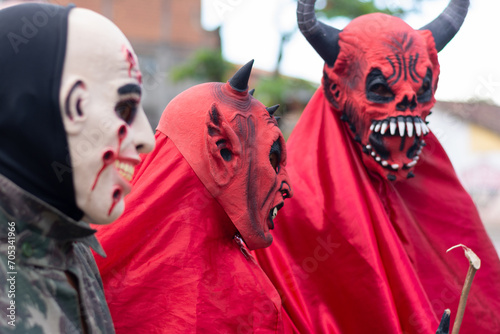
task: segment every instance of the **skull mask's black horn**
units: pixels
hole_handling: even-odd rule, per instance
[[[333,66],[338,55],[339,51],[339,47],[338,42],[340,30],[324,24],[321,22],[317,21],[314,9],[315,0],[298,0],[297,17],[299,29],[316,51],[329,66]]]
[[[460,28],[467,14],[469,5],[469,0],[451,0],[446,8],[438,17],[428,24],[419,30],[430,30],[434,38],[437,51],[441,51],[448,42],[453,38]]]
[[[233,89],[237,91],[242,92],[246,91],[248,88],[248,83],[254,61],[253,59],[239,69],[233,76],[232,78],[228,80],[229,84]]]
[[[339,51],[338,41],[340,30],[317,21],[314,9],[315,0],[298,0],[297,17],[299,28],[302,33],[313,47],[329,66],[333,65],[338,55]],[[454,36],[460,28],[467,14],[469,4],[469,0],[451,0],[446,9],[434,20],[419,30],[430,30],[434,38],[437,51],[441,51],[444,47]]]

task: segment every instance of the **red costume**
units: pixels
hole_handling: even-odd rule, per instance
[[[157,129],[155,150],[146,156],[135,172],[132,192],[126,199],[126,209],[124,215],[112,225],[100,228],[98,236],[108,255],[108,259],[97,259],[117,333],[277,333],[283,330],[280,296],[248,250],[267,246],[272,240],[269,230],[274,228],[273,220],[277,210],[283,206],[284,198],[292,195],[285,168],[286,152],[283,138],[272,115],[277,106],[266,108],[249,94],[247,85],[252,63],[248,63],[227,83],[210,83],[196,86],[180,94],[165,109]]]
[[[433,105],[439,70],[436,53],[456,34],[467,11],[468,1],[453,1],[440,17],[421,30],[414,30],[399,19],[381,14],[371,14],[355,19],[342,32],[320,23],[314,17],[314,1],[299,1],[298,17],[300,29],[326,62],[322,85],[310,101],[289,140],[288,170],[294,183],[295,196],[280,215],[274,243],[269,249],[256,251],[258,260],[281,294],[284,307],[297,329],[302,333],[434,333],[445,308],[451,308],[453,321],[469,262],[459,252],[446,254],[448,248],[459,243],[467,245],[481,258],[483,266],[475,275],[460,333],[500,333],[500,261],[470,198],[461,185],[446,154],[436,138],[428,129],[425,121]]]

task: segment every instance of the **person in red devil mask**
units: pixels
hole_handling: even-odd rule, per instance
[[[273,114],[278,106],[266,107],[252,96],[247,85],[253,61],[244,66],[226,83],[207,83],[190,88],[173,99],[165,109],[156,132],[156,147],[137,168],[132,182],[134,187],[126,202],[125,214],[112,226],[101,228],[97,235],[108,255],[106,259],[97,258],[111,312],[117,333],[276,333],[282,330],[281,300],[278,293],[248,250],[267,247],[272,243],[273,221],[285,198],[293,196],[286,170],[286,152],[285,143]]]
[[[294,183],[295,196],[278,218],[278,225],[287,227],[275,231],[273,247],[256,252],[258,260],[281,294],[285,309],[299,333],[434,333],[445,308],[451,308],[453,322],[469,262],[460,254],[445,254],[448,248],[460,243],[467,245],[480,257],[484,265],[475,276],[462,325],[462,333],[500,333],[500,261],[479,217],[473,202],[460,183],[444,150],[427,125],[427,118],[435,101],[439,70],[437,54],[454,36],[464,20],[469,4],[469,0],[453,0],[438,18],[420,30],[414,30],[399,18],[381,14],[370,14],[356,18],[341,31],[317,21],[314,12],[314,1],[299,0],[297,15],[301,31],[325,61],[322,84],[307,106],[288,142],[290,176]]]

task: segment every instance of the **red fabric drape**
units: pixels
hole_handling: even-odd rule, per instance
[[[351,140],[346,125],[334,115],[320,88],[309,103],[288,142],[289,162],[287,167],[296,194],[277,215],[273,246],[256,252],[258,260],[281,294],[284,307],[294,325],[302,333],[434,333],[445,308],[451,308],[453,322],[469,262],[459,250],[446,254],[446,249],[461,242],[472,249],[482,259],[482,268],[477,272],[470,294],[460,333],[500,333],[500,261],[490,240],[485,231],[472,201],[461,185],[442,147],[432,133],[425,137],[427,144],[415,169],[415,178],[394,183],[368,172],[362,163],[359,145]]]
[[[97,258],[97,263],[101,272],[107,300],[112,314],[117,333],[275,333],[282,332],[281,302],[277,292],[248,251],[233,239],[236,230],[222,208],[208,192],[169,138],[159,131],[156,134],[156,147],[137,168],[132,182],[134,187],[126,200],[126,210],[122,217],[110,225],[99,227],[97,235],[108,255],[107,259]]]

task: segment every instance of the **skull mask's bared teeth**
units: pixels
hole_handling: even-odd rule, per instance
[[[367,145],[363,145],[363,152],[368,155],[383,168],[389,171],[397,173],[402,170],[408,170],[414,167],[420,158],[420,154],[425,143],[422,138],[430,132],[424,120],[419,116],[398,115],[394,117],[389,117],[384,119],[372,120],[370,128],[370,133]],[[395,158],[390,156],[396,152]],[[403,153],[402,157],[399,152]]]
[[[410,168],[415,166],[417,162],[417,160],[413,160],[413,161],[407,164],[406,166]]]
[[[417,118],[416,116],[414,124],[415,126],[415,131],[417,137],[421,136],[422,132],[420,121],[420,118]]]
[[[422,131],[424,135],[428,134],[430,132],[425,122],[426,121],[420,120],[421,122]]]
[[[398,116],[396,117],[390,117],[386,119],[372,121],[371,127],[372,131],[369,137],[369,144],[363,147],[364,152],[372,157],[378,164],[387,169],[393,171],[397,171],[401,169],[410,169],[416,165],[425,143],[421,138],[421,135],[426,135],[429,131],[424,121],[418,116]],[[399,152],[405,152],[406,157],[410,162],[391,159],[391,151],[390,147],[396,147]]]
[[[413,122],[412,117],[406,117],[406,125],[408,136],[411,137],[413,136]]]
[[[396,134],[397,124],[396,118],[390,118],[390,131],[391,135],[395,135]]]
[[[419,137],[422,135],[427,135],[430,131],[427,126],[425,122],[418,116],[398,116],[396,117],[390,117],[386,119],[380,120],[374,120],[370,127],[370,131],[386,136],[394,136],[398,134],[400,137],[404,137],[406,134],[409,138],[414,136]]]
[[[405,133],[405,121],[404,117],[400,116],[397,119],[398,129],[399,127],[399,133],[401,137],[403,137]]]
[[[386,160],[390,157],[390,152],[389,152],[384,144],[383,137],[380,133],[372,132],[369,138],[370,144],[365,147],[369,148],[367,146],[371,147],[368,149],[375,154],[373,156],[379,155],[382,159]]]
[[[409,159],[413,159],[415,155],[417,155],[419,154],[418,151],[420,147],[419,142],[419,140],[415,136],[413,143],[413,144],[408,150],[406,155]]]
[[[387,120],[382,122],[381,130],[381,134],[383,135],[385,134],[388,127],[389,122]]]

